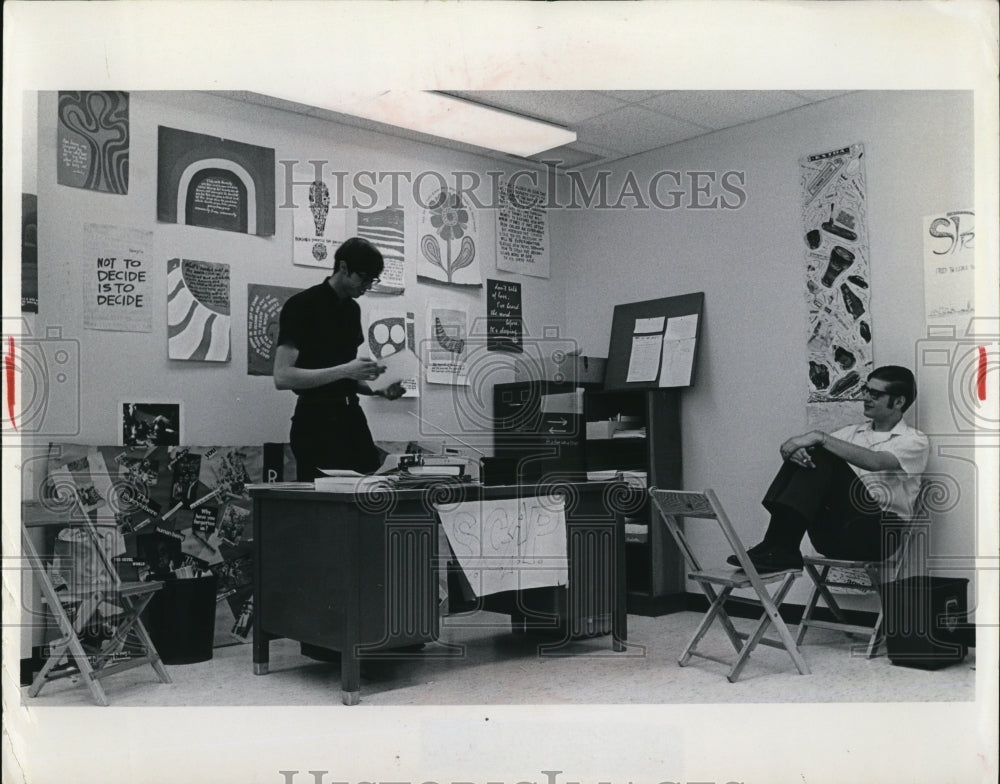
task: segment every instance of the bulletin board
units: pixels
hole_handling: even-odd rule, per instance
[[[611,334],[605,381],[605,389],[651,389],[684,387],[692,385],[703,319],[704,292],[694,293],[615,306]]]

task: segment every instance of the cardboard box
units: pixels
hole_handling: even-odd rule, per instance
[[[586,424],[586,439],[591,440],[610,439],[618,428],[620,424],[619,422],[610,420],[602,420],[598,421],[588,421]]]

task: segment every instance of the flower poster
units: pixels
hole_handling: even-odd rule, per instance
[[[140,332],[152,332],[152,289],[149,251],[152,241],[152,232],[142,230],[97,224],[84,224],[84,296],[83,321],[86,329]]]
[[[391,357],[399,355],[403,352],[408,352],[413,355],[410,366],[417,367],[414,321],[414,313],[403,310],[399,311],[382,308],[375,308],[367,312],[365,335],[369,358],[378,362],[384,362]],[[419,397],[418,370],[414,375],[400,379],[405,391],[403,397]]]
[[[269,376],[273,375],[273,364],[279,329],[279,318],[281,310],[289,298],[300,290],[296,288],[257,284],[248,284],[247,311],[247,359],[248,375],[256,375]]]
[[[808,304],[808,357],[809,403],[826,404],[860,399],[861,389],[873,367],[872,348],[872,322],[870,310],[870,276],[866,205],[866,185],[863,144],[855,144],[848,147],[806,157],[800,160],[800,181],[802,189],[806,267],[806,292]]]
[[[385,265],[379,281],[371,287],[369,293],[379,294],[402,295],[405,289],[405,217],[402,208],[389,207],[381,210],[366,212],[359,212],[357,216],[357,235],[371,242],[381,251]]]
[[[174,360],[226,362],[231,360],[230,315],[230,278],[229,265],[175,258],[168,261],[167,287],[168,358]]]
[[[63,185],[121,195],[128,194],[130,133],[129,114],[129,93],[114,91],[60,91],[58,95],[58,135],[56,153],[57,183]]]
[[[419,281],[466,287],[481,287],[480,257],[481,251],[475,213],[470,208],[468,203],[459,192],[444,188],[431,195],[421,216],[419,235],[420,239],[417,260],[417,276]]]
[[[549,231],[545,200],[546,196],[542,191],[513,182],[506,182],[501,179],[498,189],[498,206],[496,221],[497,270],[544,278],[549,278]]]
[[[297,265],[319,267],[332,270],[334,263],[334,253],[337,247],[345,238],[345,209],[330,209],[330,187],[320,179],[309,184],[308,201],[299,200],[293,211],[293,263]]]
[[[425,369],[427,383],[461,386],[468,385],[467,371],[468,349],[468,314],[463,310],[444,308],[431,305],[427,312],[427,332],[429,336],[423,343],[424,354],[422,358]]]

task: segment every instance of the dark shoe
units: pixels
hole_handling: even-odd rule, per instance
[[[758,553],[764,552],[767,548],[766,544],[763,541],[747,549],[748,556],[752,556]],[[727,557],[726,562],[733,566],[739,567],[740,565],[738,560],[735,554],[734,554]]]
[[[797,551],[778,549],[768,549],[754,554],[750,558],[755,567],[760,573],[790,570],[799,570],[803,568],[803,561],[801,553]]]

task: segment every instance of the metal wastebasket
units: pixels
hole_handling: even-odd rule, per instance
[[[213,652],[218,575],[213,574],[204,577],[166,580],[162,589],[155,594],[143,614],[144,623],[161,658],[166,664],[187,664],[211,660]]]

